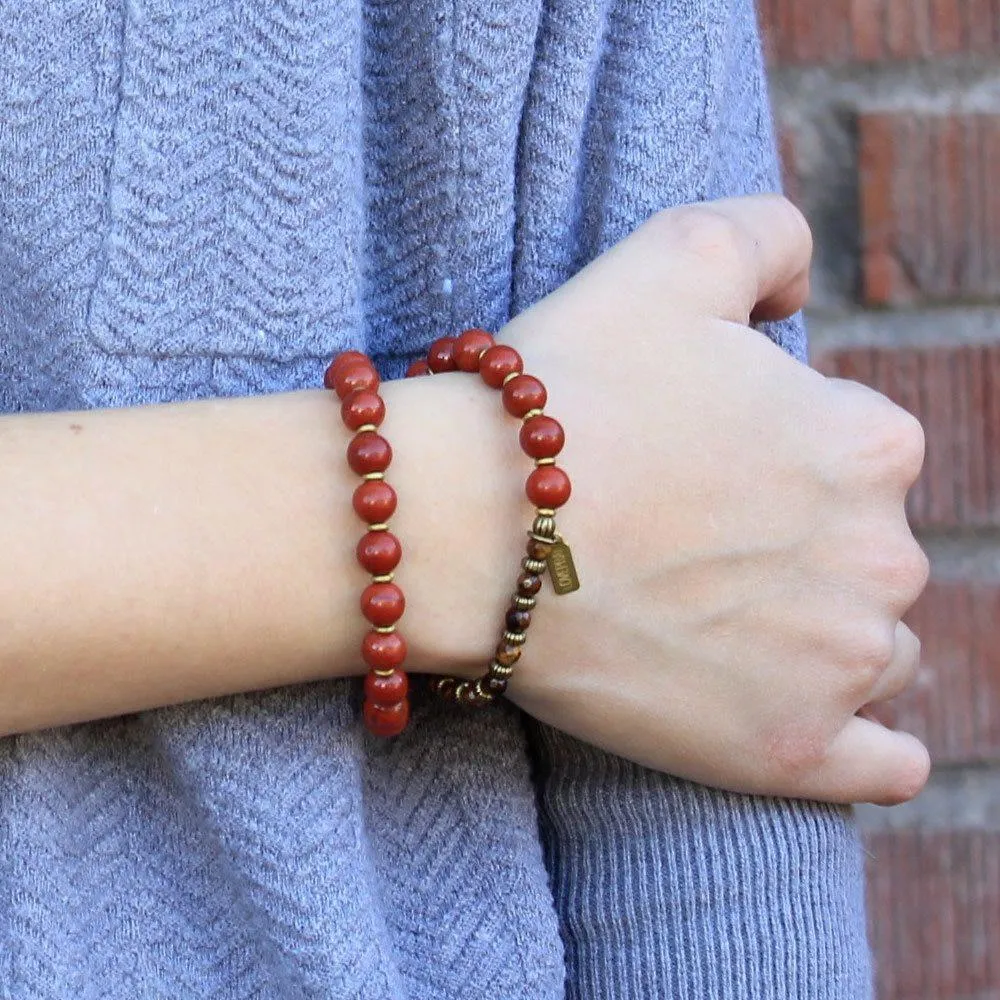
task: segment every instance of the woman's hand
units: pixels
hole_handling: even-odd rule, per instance
[[[919,642],[899,620],[926,584],[928,565],[905,520],[903,501],[922,464],[924,438],[916,420],[880,395],[853,383],[828,379],[792,359],[748,325],[750,318],[775,318],[795,312],[807,297],[811,237],[800,214],[780,197],[754,197],[661,212],[555,292],[512,321],[497,338],[516,346],[550,391],[548,409],[568,431],[562,463],[572,477],[575,492],[558,521],[573,550],[583,589],[563,598],[544,590],[508,694],[523,709],[547,723],[648,766],[731,790],[841,801],[899,802],[917,794],[928,776],[928,753],[916,739],[856,715],[864,705],[896,696],[911,680],[919,659]],[[492,592],[497,562],[467,558],[489,531],[488,523],[455,519],[438,539],[465,578],[465,595]],[[483,442],[507,467],[500,472],[518,488],[516,447]],[[483,508],[497,507],[496,478],[481,497]],[[467,641],[454,617],[446,626],[457,645]],[[484,660],[488,657],[490,636],[476,632]],[[520,543],[515,536],[510,558],[511,583]],[[530,515],[522,501],[516,508],[521,523]],[[463,393],[489,392],[465,382]],[[510,530],[511,514],[493,518]],[[435,376],[439,383],[468,376]]]

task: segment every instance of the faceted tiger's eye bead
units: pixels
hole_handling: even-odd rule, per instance
[[[394,489],[383,480],[372,480],[361,483],[353,493],[353,507],[360,518],[370,524],[384,523],[392,516],[396,509],[397,503],[397,495]]]
[[[433,342],[428,350],[427,363],[431,372],[438,373],[456,370],[455,353],[455,337],[443,337]]]
[[[536,539],[529,539],[527,546],[527,552],[530,559],[539,561],[544,563],[551,551],[553,543],[539,541]]]
[[[538,507],[555,509],[566,503],[571,493],[571,485],[568,475],[560,468],[556,466],[540,466],[529,475],[526,485],[526,493],[531,503]]]
[[[366,726],[373,735],[384,737],[398,736],[405,728],[409,718],[410,707],[409,702],[404,700],[390,706],[380,705],[370,700],[366,699],[363,706],[363,715]]]
[[[392,459],[392,450],[387,440],[371,430],[357,434],[351,441],[347,450],[347,459],[352,470],[359,475],[385,471]]]
[[[422,359],[418,359],[411,363],[406,372],[406,378],[428,375],[430,371],[426,360]]]
[[[345,365],[338,369],[334,376],[334,389],[341,400],[360,390],[376,391],[379,385],[379,377],[371,363],[366,360],[362,362],[353,362]]]
[[[398,632],[382,633],[372,631],[366,634],[362,644],[362,656],[365,662],[370,668],[378,670],[386,670],[398,667],[403,663],[406,657],[407,649],[406,642]]]
[[[350,350],[339,354],[330,364],[327,368],[324,374],[324,386],[328,389],[335,389],[335,379],[338,372],[348,365],[360,362],[370,366],[370,362],[366,355],[358,351]]]
[[[513,632],[523,632],[527,630],[531,622],[531,614],[527,611],[512,607],[508,610],[505,620],[507,630]]]
[[[473,328],[464,331],[456,338],[454,354],[456,364],[459,370],[466,372],[475,372],[479,370],[480,362],[480,355],[494,344],[494,338],[483,329]]]
[[[510,643],[501,642],[497,647],[493,658],[504,667],[512,667],[519,659],[521,655],[521,647]]]
[[[363,535],[358,544],[356,551],[358,561],[362,568],[373,575],[382,576],[391,572],[398,566],[402,552],[399,540],[389,531],[371,531]]]
[[[353,431],[366,424],[380,425],[385,417],[385,406],[383,401],[377,393],[369,390],[361,390],[353,393],[343,400],[341,412],[343,421],[348,428]]]
[[[512,373],[521,373],[523,369],[523,360],[516,350],[506,345],[494,345],[487,350],[480,359],[479,372],[484,382],[492,388],[501,389],[505,377]]]
[[[405,600],[401,589],[393,583],[372,583],[362,592],[360,604],[363,615],[370,622],[377,627],[384,627],[394,624],[402,615],[405,609]]]
[[[520,374],[505,385],[502,390],[504,408],[515,417],[522,417],[531,410],[543,408],[547,400],[547,393],[543,384],[537,379],[529,375]]]
[[[563,428],[555,419],[544,414],[530,418],[523,423],[519,436],[520,445],[525,453],[531,458],[538,459],[555,457],[562,450],[565,440]]]
[[[364,687],[366,698],[378,705],[388,707],[400,702],[406,698],[409,686],[406,674],[400,670],[393,670],[391,674],[380,675],[370,671],[365,678]]]
[[[524,596],[531,597],[538,594],[542,585],[542,580],[540,576],[533,574],[523,573],[517,580],[518,593]]]

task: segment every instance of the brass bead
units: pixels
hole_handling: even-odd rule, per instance
[[[545,560],[536,559],[529,556],[522,560],[522,567],[528,573],[535,575],[540,575],[544,573],[547,567]]]
[[[514,645],[523,645],[526,641],[526,633],[521,633],[506,631],[504,631],[503,636],[504,641]]]
[[[360,426],[356,429],[355,434],[360,434],[366,432],[375,432],[379,428],[374,424],[368,423]]]
[[[505,678],[511,676],[513,672],[513,666],[503,666],[495,660],[491,662],[489,670],[490,675]]]
[[[381,472],[372,472],[364,474],[361,478],[366,481],[384,480],[385,476],[385,473],[380,471]]]
[[[545,517],[554,518],[556,513],[555,509],[547,508],[540,508],[536,508],[536,512],[537,516],[541,517]]]
[[[387,531],[388,529],[388,524],[383,522],[368,525],[368,530],[376,532]]]
[[[386,668],[382,669],[374,668],[372,672],[377,676],[382,677],[388,677],[393,675],[395,671],[395,668]]]
[[[520,595],[515,595],[512,602],[519,608],[527,610],[533,609],[536,605],[536,599],[533,597],[528,597]]]
[[[390,634],[394,633],[396,629],[395,625],[391,625],[387,626],[375,626],[372,630],[380,634]]]
[[[534,417],[539,416],[543,414],[543,410],[539,408],[534,408],[529,410],[523,415],[522,420],[526,422]]]
[[[535,460],[536,467],[553,466],[556,464],[556,459],[553,457],[548,457],[544,458],[540,458]]]
[[[505,376],[502,382],[502,386],[504,386],[513,379],[517,377],[523,373],[512,371]]]
[[[373,575],[372,580],[373,583],[389,583],[393,581],[395,573],[391,572],[383,575]]]

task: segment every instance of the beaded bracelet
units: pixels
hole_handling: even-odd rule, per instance
[[[473,327],[454,337],[443,337],[431,344],[425,361],[415,361],[406,372],[408,377],[452,371],[478,372],[486,385],[501,391],[505,410],[523,421],[519,437],[521,447],[536,464],[526,483],[526,493],[536,510],[515,591],[505,617],[501,639],[484,675],[472,682],[447,676],[433,679],[430,686],[441,698],[475,707],[486,706],[503,694],[524,645],[544,573],[548,567],[556,594],[568,594],[580,586],[569,547],[556,531],[555,510],[565,504],[571,493],[571,482],[565,471],[556,465],[556,457],[564,446],[564,430],[558,422],[543,413],[548,393],[539,379],[523,373],[523,361],[518,352],[509,346],[496,344],[489,332]]]
[[[379,377],[368,356],[354,350],[337,355],[324,374],[324,387],[334,390],[341,401],[341,418],[353,435],[347,449],[348,464],[363,480],[353,494],[353,509],[368,526],[355,551],[360,565],[372,575],[372,583],[361,593],[361,611],[373,627],[362,640],[361,654],[369,669],[365,679],[363,715],[368,730],[377,736],[394,736],[403,731],[409,718],[408,679],[403,667],[407,651],[406,643],[395,627],[405,608],[404,592],[392,581],[402,553],[399,541],[388,529],[388,521],[397,507],[397,494],[384,478],[392,457],[391,446],[377,431],[385,416],[385,404],[378,393]]]

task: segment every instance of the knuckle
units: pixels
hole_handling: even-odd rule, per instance
[[[926,554],[913,537],[909,534],[904,541],[893,546],[886,540],[879,547],[883,555],[879,561],[876,576],[887,592],[895,596],[907,607],[912,604],[923,590],[929,577],[930,565]]]
[[[743,266],[748,257],[747,244],[748,236],[736,221],[724,213],[708,205],[701,204],[683,206],[660,213],[659,224],[668,229],[667,238],[695,260],[720,270],[729,271],[736,270]]]
[[[861,676],[863,683],[874,682],[888,667],[892,659],[895,647],[894,628],[879,625],[870,627],[859,626],[854,631],[849,648],[852,668]]]
[[[925,437],[923,427],[915,416],[893,404],[885,408],[880,420],[875,423],[874,441],[875,449],[888,471],[897,476],[908,485],[915,481],[919,475],[923,465],[925,450]]]

